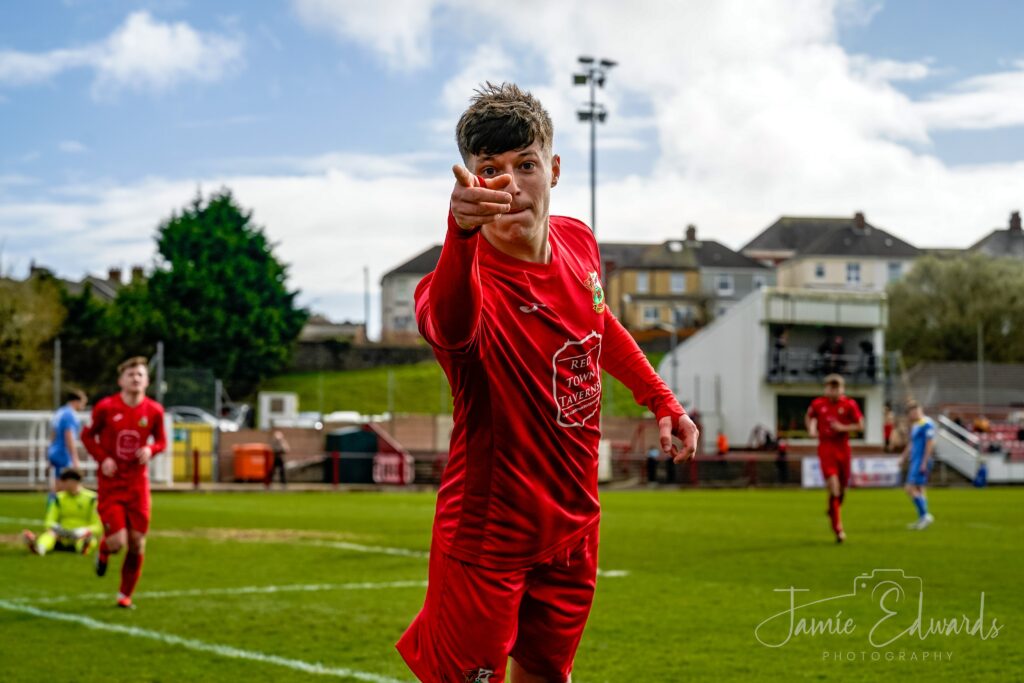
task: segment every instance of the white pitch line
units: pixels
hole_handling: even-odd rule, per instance
[[[134,594],[134,599],[172,598],[177,597],[200,597],[220,595],[270,594],[292,592],[315,592],[337,590],[382,590],[394,588],[426,588],[427,582],[422,580],[379,582],[375,583],[365,582],[358,582],[339,584],[299,584],[221,588],[191,589],[164,591],[142,591]],[[7,598],[10,602],[20,604],[52,604],[82,600],[110,600],[111,592],[34,598]]]
[[[427,559],[429,555],[428,551],[423,551],[400,548],[364,545],[341,541],[304,540],[299,542],[291,541],[281,541],[289,544],[310,545],[314,546],[350,550],[358,552],[382,554]],[[246,538],[246,542],[264,542],[260,540],[250,541]]]
[[[21,518],[0,516],[0,523],[12,523],[12,524],[40,526],[46,523],[41,519]]]
[[[425,559],[429,558],[429,552],[404,548],[366,545],[343,541],[334,541],[311,539],[305,539],[298,541],[271,539],[230,539],[245,543],[276,543],[292,545],[302,545],[332,548],[372,554],[380,554]],[[597,573],[598,577],[613,578],[620,578],[630,575],[628,570],[606,570],[598,569]],[[43,524],[40,520],[0,517],[0,522],[8,521],[26,524]],[[197,538],[204,538],[208,540],[223,540],[221,539],[211,539],[198,533]]]
[[[276,665],[305,673],[345,678],[350,678],[371,683],[406,683],[399,680],[371,673],[339,667],[330,667],[320,664],[221,645],[138,627],[109,623],[79,615],[45,610],[0,599],[0,608],[51,620],[73,623],[97,631],[104,631],[153,640],[167,644],[225,657]]]

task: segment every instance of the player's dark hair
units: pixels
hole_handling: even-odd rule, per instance
[[[82,482],[82,477],[81,473],[77,470],[73,468],[68,468],[63,470],[59,478],[62,481],[75,481]]]
[[[87,401],[87,397],[82,391],[75,389],[68,389],[64,395],[64,403],[66,404],[75,401],[81,401],[84,405]]]
[[[460,118],[456,127],[456,139],[461,156],[466,163],[471,155],[495,155],[524,148],[537,141],[543,150],[550,150],[553,138],[553,127],[549,114],[532,94],[511,83],[494,84],[488,82],[476,90],[469,106]]]
[[[137,356],[128,359],[119,364],[117,367],[118,376],[128,369],[137,366],[142,366],[148,368],[148,359],[143,356]]]

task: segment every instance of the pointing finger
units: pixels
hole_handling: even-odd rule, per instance
[[[463,166],[456,164],[452,169],[458,184],[464,187],[474,187],[478,185],[478,179]]]

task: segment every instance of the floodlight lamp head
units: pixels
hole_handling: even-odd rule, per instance
[[[579,56],[578,59],[579,63],[586,65],[590,65],[594,63],[595,59],[590,56]]]

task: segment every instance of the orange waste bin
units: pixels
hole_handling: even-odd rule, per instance
[[[234,456],[234,477],[236,481],[265,481],[272,452],[269,445],[261,443],[236,444],[232,448]]]

